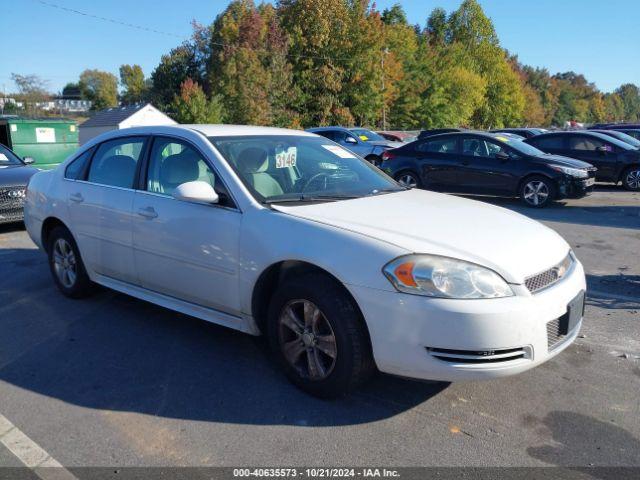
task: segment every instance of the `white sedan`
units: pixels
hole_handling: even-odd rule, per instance
[[[519,373],[547,361],[575,340],[582,322],[586,284],[583,268],[563,239],[547,227],[511,211],[474,201],[437,193],[405,189],[370,164],[326,138],[302,131],[246,126],[181,125],[120,130],[98,136],[55,170],[37,173],[29,183],[25,207],[25,221],[30,237],[48,254],[53,279],[63,294],[76,298],[88,295],[95,283],[180,312],[255,335],[265,333],[287,376],[298,386],[315,395],[330,397],[348,392],[377,370],[406,377],[447,381],[489,379]]]

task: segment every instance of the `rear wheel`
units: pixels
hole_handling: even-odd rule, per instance
[[[382,163],[382,158],[376,155],[370,155],[365,158],[365,159],[371,163],[373,165],[377,167],[380,167]]]
[[[421,182],[418,175],[415,172],[406,170],[399,173],[395,175],[395,180],[403,186],[410,188],[421,188]]]
[[[541,208],[546,206],[552,202],[556,195],[556,191],[555,186],[551,180],[542,176],[533,176],[526,179],[522,184],[520,191],[520,199],[528,206],[536,208]]]
[[[70,232],[64,227],[60,226],[53,229],[48,238],[48,253],[50,269],[55,283],[63,294],[71,298],[82,298],[87,296],[91,293],[93,285],[88,276],[76,244]]]
[[[368,379],[375,369],[367,332],[361,314],[347,293],[331,278],[322,274],[311,273],[285,281],[276,291],[269,308],[268,333],[271,346],[290,381],[303,390],[315,396],[326,398],[334,398],[348,393]]]
[[[623,186],[626,190],[635,191],[640,191],[640,166],[635,166],[631,167],[624,172],[622,176],[622,182]]]

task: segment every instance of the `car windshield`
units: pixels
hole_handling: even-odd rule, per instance
[[[235,171],[257,200],[266,203],[297,201],[324,201],[354,198],[404,190],[394,180],[353,153],[322,137],[294,135],[286,136],[262,135],[254,136],[208,137],[210,141]]]
[[[358,136],[362,140],[366,142],[369,141],[385,141],[386,139],[380,135],[374,132],[367,129],[361,128],[356,128],[349,130]]]
[[[10,150],[4,146],[0,144],[0,166],[15,165],[22,165],[21,160]]]
[[[544,155],[544,152],[522,141],[522,138],[518,138],[508,137],[500,134],[496,134],[494,138],[506,144],[518,152],[526,155],[533,156],[537,156]]]
[[[605,133],[605,135],[613,136],[615,138],[623,141],[624,142],[637,148],[640,148],[640,140],[637,139],[623,132],[614,132],[613,134],[609,134]]]

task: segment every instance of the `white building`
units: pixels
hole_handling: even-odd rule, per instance
[[[168,125],[173,125],[177,123],[169,117],[154,107],[150,104],[135,105],[120,107],[115,107],[103,110],[97,113],[79,126],[79,141],[81,145],[100,134],[108,131],[141,126]]]

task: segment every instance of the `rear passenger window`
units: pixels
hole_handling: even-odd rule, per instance
[[[607,145],[605,142],[591,137],[579,136],[571,136],[569,139],[569,147],[571,150],[590,151],[594,151],[600,147],[606,147]]]
[[[65,178],[75,180],[81,179],[88,161],[89,161],[94,150],[94,148],[90,148],[90,149],[83,153],[71,162],[67,167],[65,171]]]
[[[417,146],[416,150],[421,152],[440,153],[455,153],[457,141],[456,138],[450,138],[446,139],[433,140],[427,141]]]
[[[549,136],[551,137],[539,138],[534,137],[534,138],[528,140],[528,143],[541,150],[550,149],[563,149],[563,137],[559,136]]]
[[[92,160],[87,180],[90,182],[105,185],[127,188],[132,188],[137,163],[142,155],[146,139],[143,137],[129,137],[108,141],[100,144]]]

